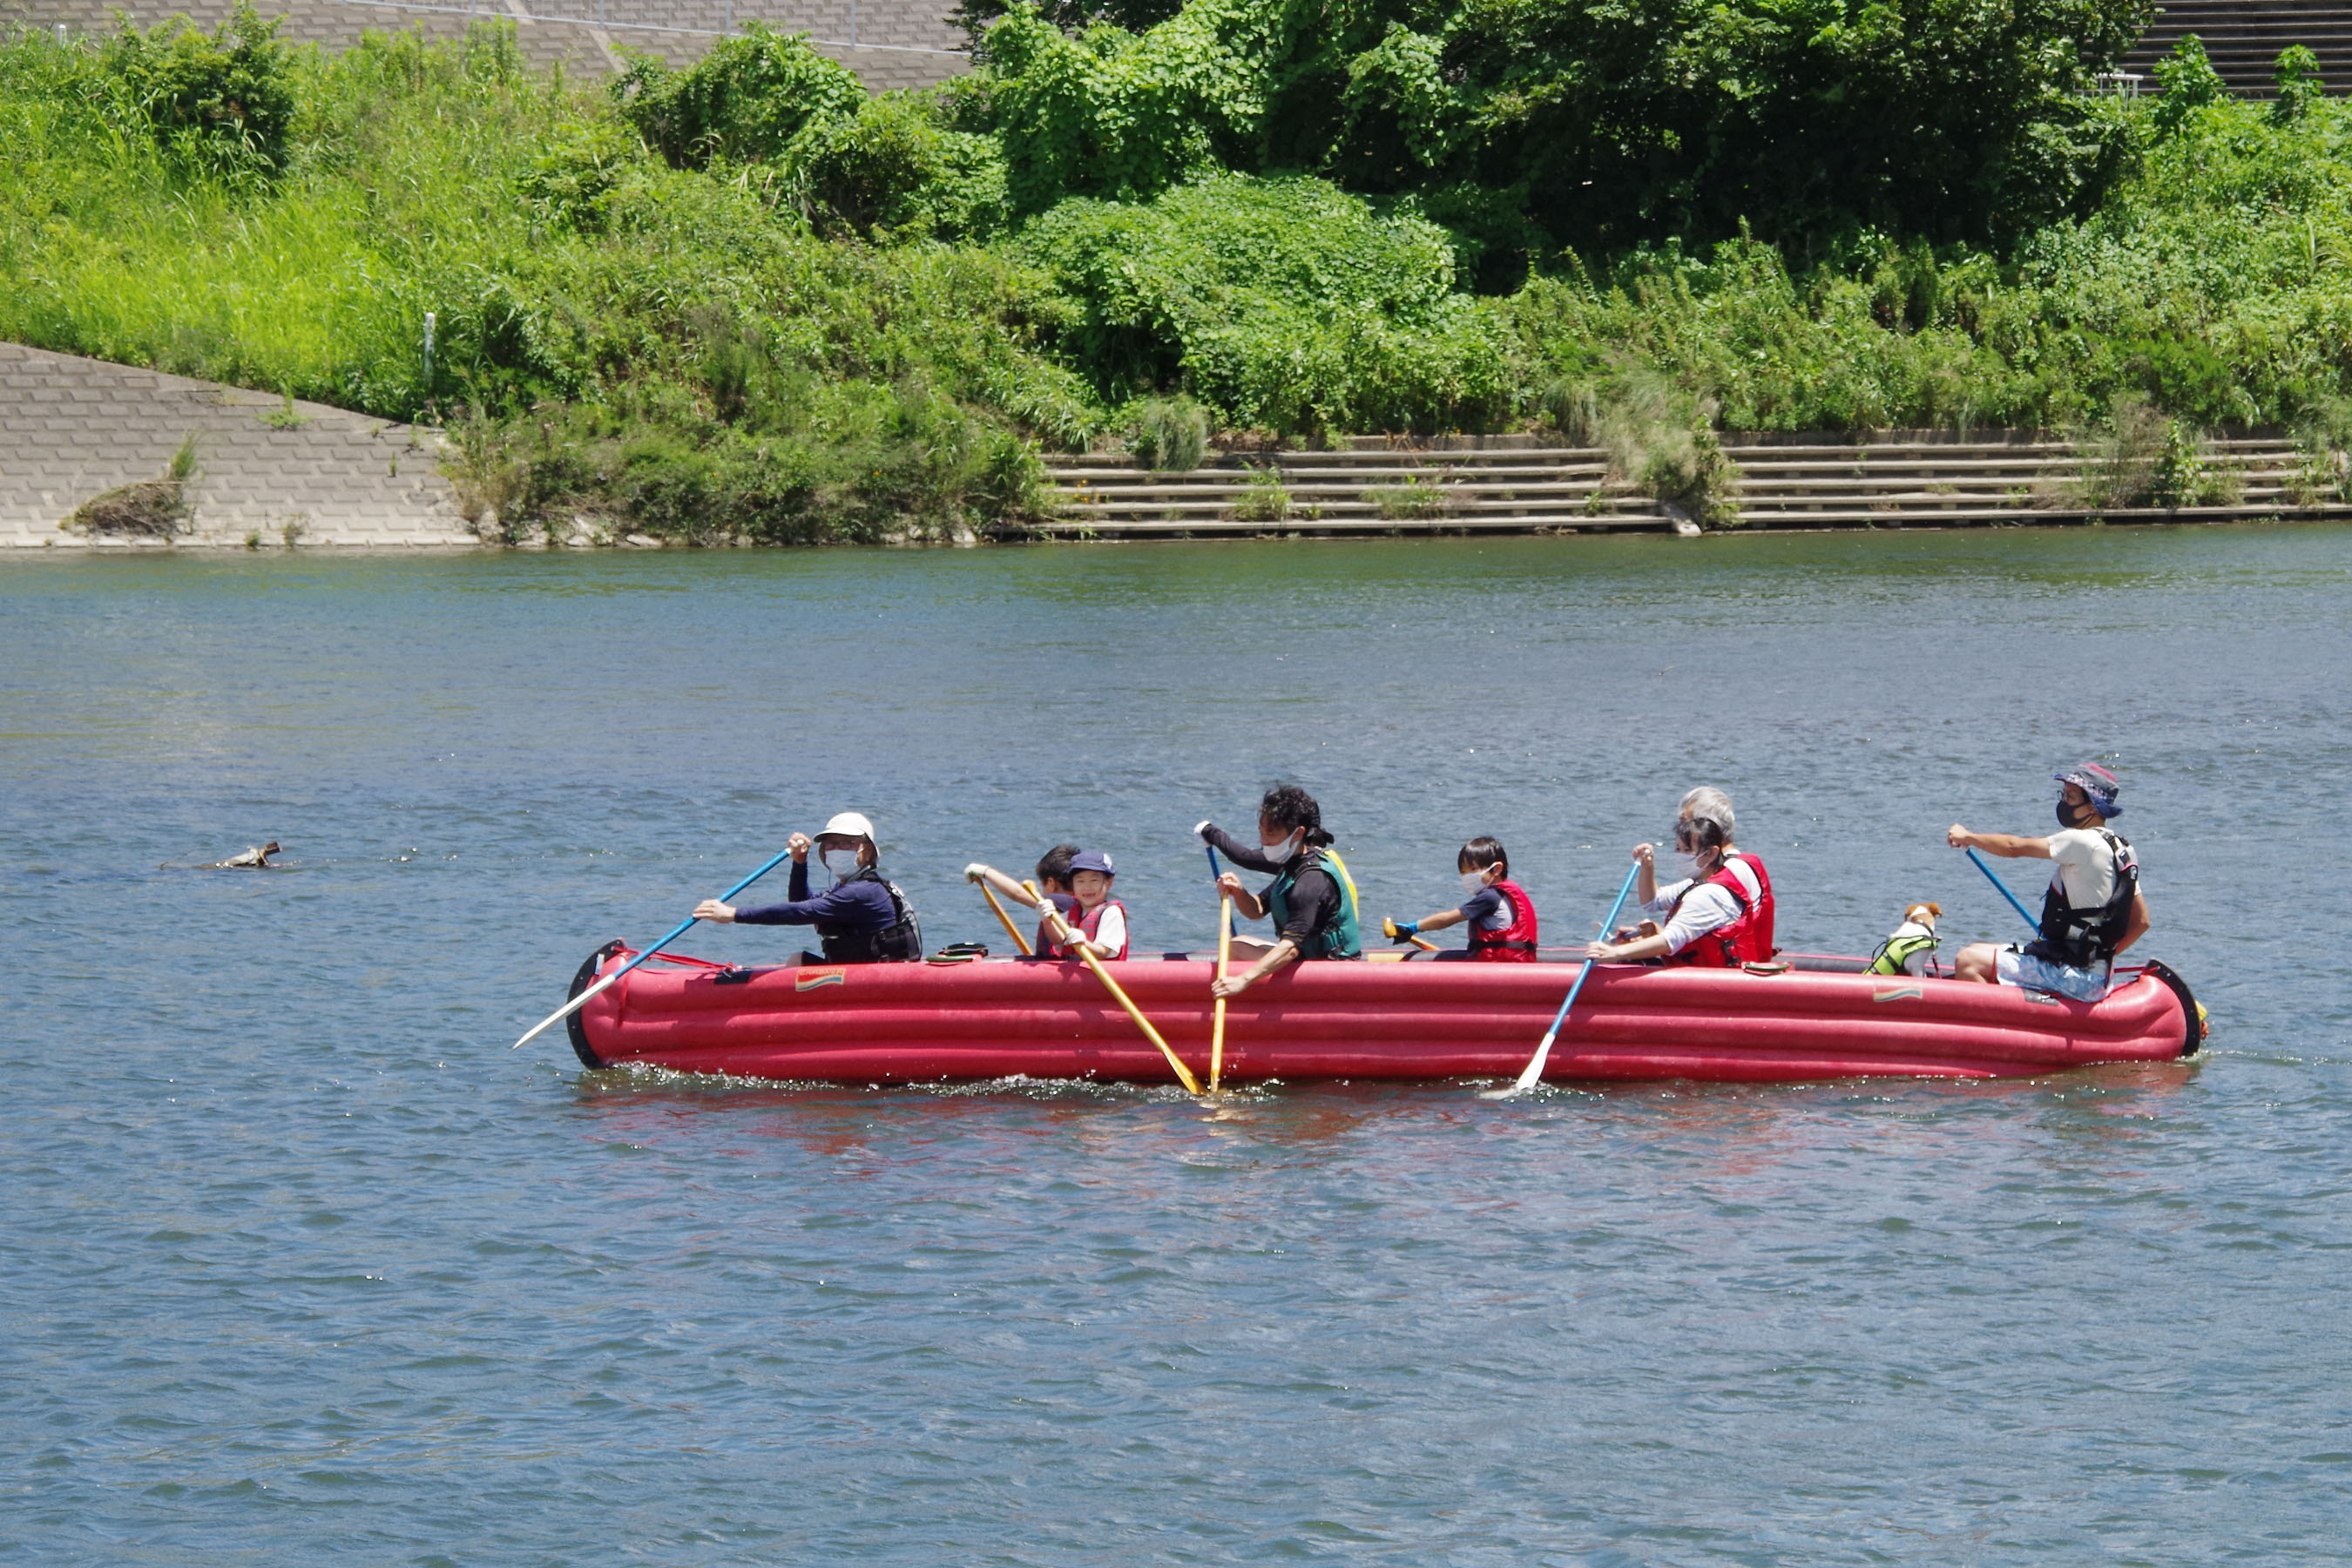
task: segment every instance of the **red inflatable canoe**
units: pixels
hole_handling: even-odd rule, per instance
[[[2122,970],[2110,995],[2094,1005],[1988,984],[1862,974],[1860,960],[1797,957],[1780,973],[1602,964],[1585,986],[1545,1073],[1549,1080],[1660,1079],[1786,1081],[1874,1075],[1972,1078],[2032,1075],[2101,1063],[2174,1059],[2193,1053],[2204,1039],[2200,1011],[2185,985],[2160,963]],[[574,1050],[589,1068],[635,1064],[762,1079],[881,1083],[1028,1078],[1174,1082],[1170,1067],[1090,972],[1078,963],[1000,957],[970,962],[742,969],[664,954],[627,975],[569,1019]],[[1224,1063],[1226,1081],[1511,1078],[1522,1069],[1574,979],[1573,953],[1528,965],[1383,961],[1297,964],[1229,1003]],[[1213,958],[1172,954],[1107,966],[1175,1050],[1205,1080],[1209,1066]],[[572,994],[632,954],[614,942],[581,966]]]

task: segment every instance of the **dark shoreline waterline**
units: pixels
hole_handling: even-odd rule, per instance
[[[1400,526],[1361,531],[1301,529],[1096,538],[1066,533],[1034,537],[912,538],[875,542],[822,542],[797,544],[636,539],[601,543],[491,542],[260,545],[152,539],[61,540],[33,546],[0,547],[0,565],[30,561],[181,555],[192,559],[394,559],[421,557],[604,557],[637,554],[736,554],[773,555],[932,552],[1002,549],[1083,547],[1090,549],[1284,543],[1360,544],[1557,540],[1710,540],[2004,534],[2022,531],[2065,534],[2084,531],[2344,527],[2352,517],[2307,517],[2275,512],[2209,518],[2170,516],[2054,516],[2046,512],[2021,512],[2015,521],[1960,524],[1909,524],[1801,528],[1751,525],[1683,534],[1669,527],[1585,529],[1546,525],[1529,529]]]

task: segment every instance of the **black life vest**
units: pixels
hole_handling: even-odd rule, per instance
[[[2129,842],[2105,828],[2095,829],[2106,840],[2113,858],[2113,881],[2109,900],[2098,906],[2073,906],[2066,901],[2063,875],[2054,874],[2046,891],[2036,940],[2024,950],[2027,954],[2076,968],[2090,968],[2111,960],[2128,924],[2132,905],[2137,892],[2137,866]]]
[[[843,879],[844,883],[870,879],[880,883],[888,894],[894,912],[894,922],[881,928],[860,929],[818,923],[814,928],[826,963],[841,964],[921,961],[924,952],[919,919],[900,889],[869,865]]]

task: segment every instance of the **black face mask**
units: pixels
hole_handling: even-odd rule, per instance
[[[2075,820],[2077,812],[2089,812],[2096,821],[2096,811],[2086,803],[2079,806],[2072,804],[2062,797],[2056,805],[2055,813],[2058,823],[2062,828],[2072,830],[2083,826]]]

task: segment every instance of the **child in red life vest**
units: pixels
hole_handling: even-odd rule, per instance
[[[1080,910],[1076,919],[1070,921],[1072,941],[1056,951],[1059,956],[1077,957],[1076,947],[1081,942],[1098,961],[1118,962],[1128,958],[1129,943],[1125,907],[1110,896],[1116,872],[1109,854],[1088,850],[1071,858],[1070,888]]]
[[[1440,952],[1439,959],[1497,963],[1534,963],[1538,952],[1538,920],[1532,901],[1523,889],[1510,879],[1507,851],[1496,838],[1480,837],[1465,843],[1456,859],[1465,900],[1458,909],[1438,911],[1412,922],[1383,921],[1384,933],[1402,944],[1420,932],[1442,930],[1459,923],[1469,927],[1469,945],[1465,951]]]

